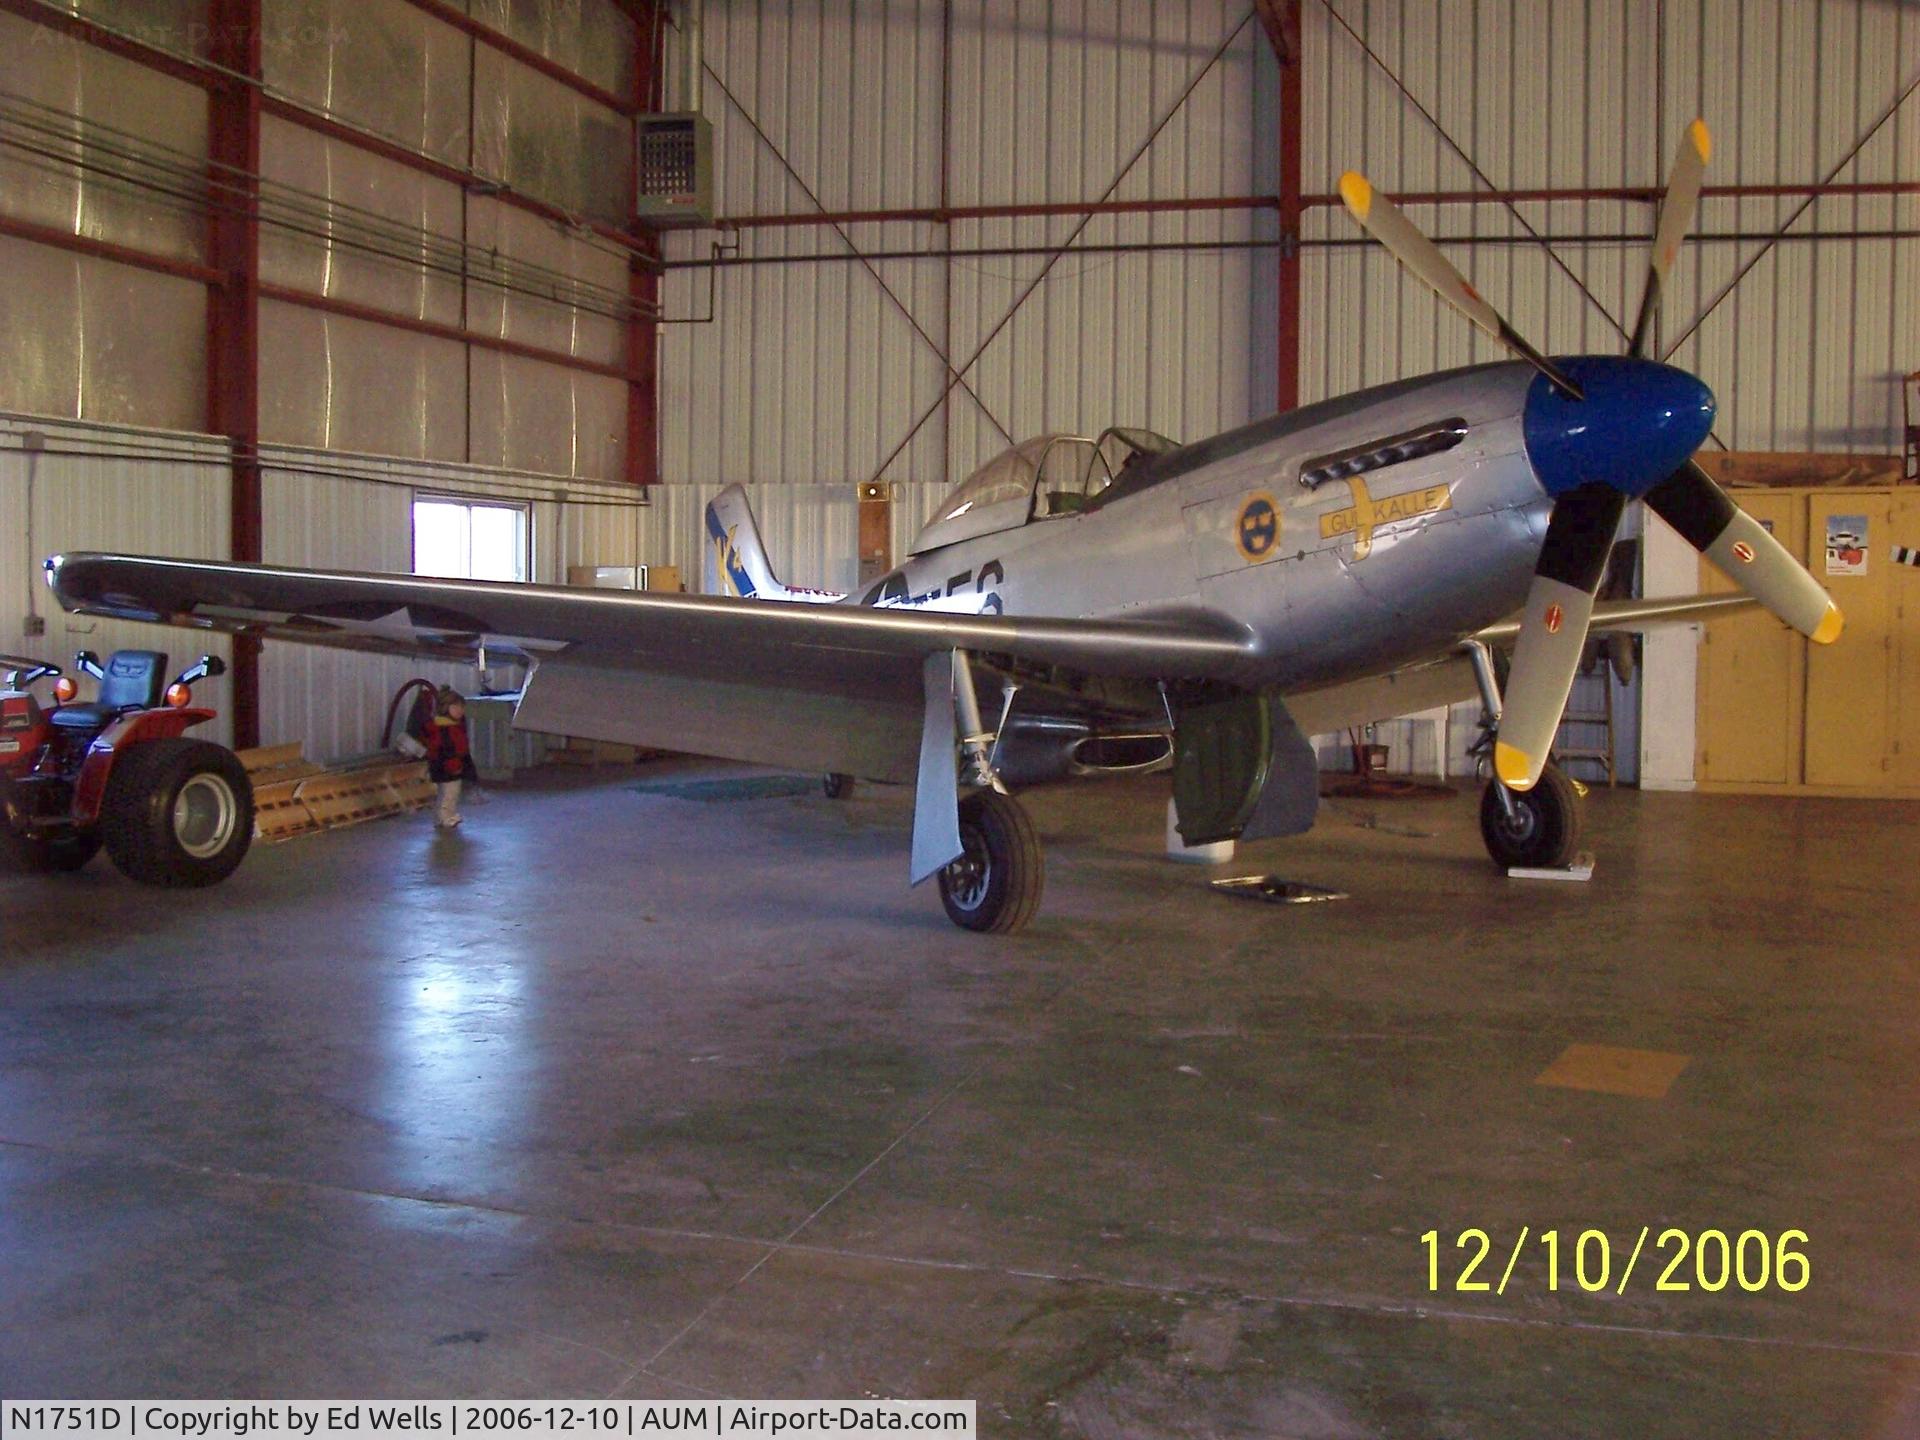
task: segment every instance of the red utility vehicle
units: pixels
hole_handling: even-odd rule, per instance
[[[29,868],[42,871],[78,871],[104,846],[117,868],[135,881],[169,887],[200,887],[223,880],[238,866],[252,842],[254,811],[250,781],[234,752],[214,742],[184,738],[184,732],[215,717],[216,711],[192,706],[192,685],[225,672],[224,661],[207,655],[166,684],[167,656],[154,651],[122,650],[102,665],[92,652],[80,651],[75,666],[99,683],[95,701],[76,704],[78,686],[56,666],[1,657],[8,669],[0,688],[0,845]],[[43,708],[32,687],[51,680],[54,705]]]

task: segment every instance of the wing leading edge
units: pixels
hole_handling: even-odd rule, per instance
[[[929,655],[958,648],[1111,676],[1229,678],[1256,657],[1251,633],[1204,614],[1116,620],[1050,619],[836,605],[796,605],[723,597],[605,591],[77,553],[48,561],[48,579],[61,603],[71,611],[329,647],[458,662],[519,656],[534,667],[515,721],[523,728],[803,768],[838,770],[879,779],[913,778],[923,710],[923,666]]]
[[[603,664],[627,658],[634,668],[705,674],[717,669],[748,680],[770,666],[774,673],[870,672],[881,661],[907,662],[917,688],[920,663],[929,652],[959,648],[1113,675],[1229,677],[1257,654],[1252,633],[1217,616],[1195,614],[1123,619],[1034,618],[840,605],[786,605],[715,596],[605,591],[97,554],[76,554],[47,561],[49,584],[69,611],[336,647],[442,659],[467,659],[483,645],[493,654],[514,653],[536,660],[551,653],[589,651]]]

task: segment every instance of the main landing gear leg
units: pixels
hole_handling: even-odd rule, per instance
[[[960,855],[940,870],[938,877],[943,906],[954,924],[980,932],[1009,933],[1023,927],[1037,910],[1044,885],[1044,859],[1034,827],[1022,806],[1007,793],[993,766],[1000,730],[984,730],[968,656],[958,649],[952,655],[954,711],[959,728],[958,751],[967,781],[978,788],[958,802]],[[999,726],[1003,730],[1014,692],[1008,689]]]
[[[1487,781],[1480,806],[1480,827],[1489,855],[1503,868],[1563,869],[1575,859],[1581,828],[1581,807],[1575,785],[1557,765],[1548,763],[1535,787],[1525,792],[1512,791],[1495,776]],[[1503,708],[1491,654],[1483,642],[1473,641],[1465,646],[1481,694],[1483,735],[1490,738],[1497,733]]]

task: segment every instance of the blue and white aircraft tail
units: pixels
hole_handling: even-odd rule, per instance
[[[706,526],[722,593],[741,597],[803,603],[828,604],[846,599],[843,593],[787,586],[774,573],[744,489],[736,483],[725,488],[706,508]]]

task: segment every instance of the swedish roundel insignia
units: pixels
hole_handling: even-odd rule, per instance
[[[1268,558],[1277,548],[1281,531],[1280,512],[1271,495],[1256,494],[1245,501],[1238,515],[1235,538],[1241,553],[1249,560],[1258,561]]]

